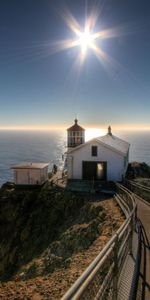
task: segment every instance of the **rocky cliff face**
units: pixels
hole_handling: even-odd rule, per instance
[[[16,190],[6,187],[1,189],[0,194],[0,222],[1,226],[0,235],[0,278],[3,280],[9,278],[20,266],[25,264],[31,260],[35,256],[40,255],[52,241],[56,239],[78,214],[81,208],[84,204],[84,200],[83,197],[74,197],[76,196],[60,189],[42,189],[41,191],[37,190]]]
[[[90,202],[87,195],[72,193],[59,188],[52,187],[48,184],[40,190],[15,190],[13,186],[7,188],[7,185],[0,190],[0,222],[1,226],[0,237],[0,278],[2,282],[0,286],[0,296],[3,295],[5,299],[34,299],[34,295],[38,295],[39,299],[59,299],[64,292],[83,271],[100,250],[113,233],[120,225],[124,221],[120,211],[113,199],[107,199],[107,201],[101,201]],[[65,277],[64,281],[62,285],[62,277]],[[19,282],[20,288],[17,288]],[[57,291],[56,287],[57,282]]]
[[[130,163],[129,163],[126,176],[127,179],[131,179],[132,181],[132,179],[143,178],[150,178],[150,165],[149,167],[146,163],[142,162],[132,162]]]

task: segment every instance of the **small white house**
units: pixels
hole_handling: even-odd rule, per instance
[[[89,141],[72,148],[69,147],[67,153],[67,163],[68,179],[77,179],[98,180],[117,181],[121,181],[125,175],[127,168],[128,164],[129,148],[129,143],[115,136],[111,132],[111,128],[109,125],[107,134],[103,136],[95,138]]]
[[[11,169],[15,170],[14,171],[14,181],[16,185],[41,185],[48,180],[48,168],[49,164],[47,163],[28,163],[26,164],[20,164],[12,167]]]

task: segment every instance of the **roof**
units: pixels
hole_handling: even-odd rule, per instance
[[[75,124],[66,130],[69,131],[85,131],[85,129],[78,125],[78,120],[77,119],[73,120],[75,121]]]
[[[112,134],[108,134],[110,133],[107,134],[103,136],[101,136],[95,139],[99,142],[101,142],[106,145],[124,154],[126,154],[129,148],[130,144],[127,142],[117,137]]]
[[[10,168],[13,169],[45,169],[43,168],[48,167],[49,163],[34,163],[30,162],[32,163],[24,163],[16,165]]]
[[[69,149],[69,153],[73,152],[77,150],[82,147],[83,147],[87,144],[97,142],[104,145],[105,146],[115,151],[120,153],[121,155],[125,155],[127,153],[130,146],[131,145],[127,142],[111,134],[107,133],[106,135],[95,138],[70,150]]]

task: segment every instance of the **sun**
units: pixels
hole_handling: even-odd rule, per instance
[[[95,43],[94,43],[97,38],[97,36],[91,32],[90,27],[89,25],[86,25],[84,31],[78,30],[77,29],[75,30],[74,31],[77,37],[77,38],[72,41],[71,47],[80,46],[81,50],[81,55],[82,59],[85,58],[87,51],[90,47],[92,50],[96,50],[96,46]]]
[[[85,54],[87,52],[88,48],[92,48],[93,47],[94,37],[90,32],[90,30],[89,26],[86,26],[84,32],[79,32],[78,34],[80,38],[79,37],[79,42],[78,40],[80,47],[81,45],[81,50],[82,54]]]
[[[77,55],[76,59],[74,61],[74,68],[77,65],[81,66],[86,58],[88,53],[88,49],[91,49],[94,54],[98,60],[101,64],[106,70],[108,73],[108,64],[111,70],[113,68],[116,72],[116,68],[120,67],[120,64],[102,49],[104,39],[119,37],[121,33],[121,29],[119,27],[115,28],[105,29],[101,29],[99,32],[95,31],[96,23],[99,17],[100,10],[95,8],[94,7],[89,16],[86,16],[84,29],[82,28],[75,18],[67,8],[65,8],[60,15],[61,15],[64,20],[71,31],[73,32],[74,36],[67,39],[57,40],[52,42],[50,50],[52,54],[61,51],[67,50],[78,46],[81,51]]]

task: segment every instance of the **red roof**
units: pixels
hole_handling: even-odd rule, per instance
[[[79,120],[75,119],[75,124],[66,130],[69,131],[85,131],[85,129],[78,125],[78,121]]]

